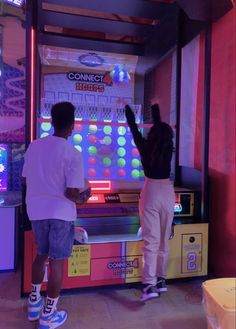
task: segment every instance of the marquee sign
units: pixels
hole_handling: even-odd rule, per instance
[[[72,72],[68,72],[67,74],[67,78],[72,81],[75,81],[83,83],[86,82],[86,83],[104,84],[108,86],[112,86],[112,79],[108,71],[104,74],[94,74],[88,73]]]

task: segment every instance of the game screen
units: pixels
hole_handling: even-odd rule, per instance
[[[7,190],[8,174],[7,155],[8,153],[8,148],[7,144],[0,144],[0,191],[5,191]]]
[[[76,122],[73,134],[69,139],[70,143],[83,155],[85,170],[85,177],[89,179],[95,179],[102,180],[106,179],[113,180],[144,180],[144,173],[142,168],[138,150],[135,145],[129,128],[126,123],[124,112],[124,108],[88,106],[76,105]],[[44,137],[53,134],[53,128],[50,122],[50,111],[52,104],[44,102],[41,109],[41,114],[39,128],[40,137]],[[136,118],[136,122],[140,122],[140,107],[134,104],[133,108]]]

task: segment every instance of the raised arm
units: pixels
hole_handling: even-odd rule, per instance
[[[130,129],[133,136],[134,141],[140,153],[141,153],[145,145],[145,140],[142,135],[138,128],[138,127],[135,121],[135,116],[132,110],[129,105],[126,105],[125,108],[125,113],[126,119]]]

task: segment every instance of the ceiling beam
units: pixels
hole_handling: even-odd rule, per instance
[[[41,13],[40,11],[38,19],[40,30],[43,31],[45,25],[58,26],[70,29],[107,33],[132,36],[139,37],[147,37],[151,34],[153,30],[153,26],[143,25],[131,23],[95,18],[74,15],[43,10]]]
[[[215,1],[209,0],[176,0],[179,6],[185,11],[189,18],[193,20],[204,21],[216,21],[230,10],[233,8],[233,1],[231,0],[219,0]]]
[[[91,10],[108,13],[114,13],[118,15],[122,15],[136,17],[152,19],[160,19],[166,15],[166,10],[171,11],[176,5],[173,3],[169,3],[151,2],[143,0],[89,0],[39,0],[39,5],[42,9],[42,3],[47,3],[64,6],[84,9]]]
[[[100,41],[88,39],[79,38],[77,37],[75,38],[67,36],[63,36],[55,34],[47,33],[38,33],[38,43],[42,45],[47,45],[59,47],[88,50],[89,51],[97,51],[113,53],[117,53],[134,55],[139,56],[144,54],[144,48],[142,45],[132,44],[110,41]]]

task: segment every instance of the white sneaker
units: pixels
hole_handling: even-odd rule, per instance
[[[38,329],[53,329],[58,327],[63,324],[66,320],[68,315],[67,316],[67,312],[63,311],[59,311],[55,310],[51,315],[46,315],[46,316],[41,313],[39,320],[39,324]]]
[[[143,294],[140,299],[140,301],[144,302],[154,298],[158,298],[159,296],[159,294],[155,286],[148,284],[150,285],[146,285],[146,286],[143,290]]]

